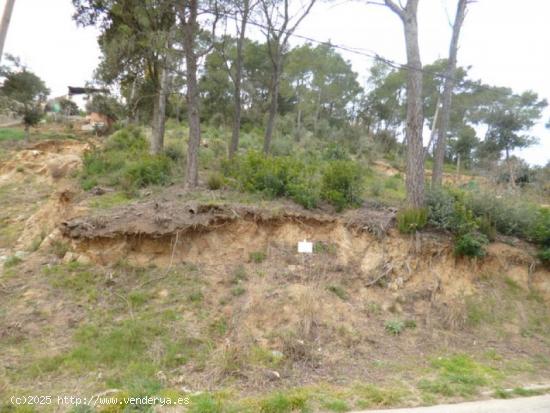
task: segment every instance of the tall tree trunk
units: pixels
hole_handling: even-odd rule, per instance
[[[198,184],[198,156],[201,138],[200,123],[199,100],[199,92],[197,78],[197,57],[194,48],[194,38],[195,34],[193,28],[194,25],[190,21],[184,31],[184,45],[186,61],[187,87],[187,108],[189,128],[189,135],[187,155],[186,176],[186,188],[195,188]]]
[[[159,89],[156,97],[155,95],[152,131],[151,152],[152,154],[157,155],[163,151],[164,145],[165,122],[166,118],[166,104],[169,82],[168,71],[166,57],[164,61],[160,76]]]
[[[1,22],[0,23],[0,62],[3,55],[3,51],[11,18],[14,6],[15,0],[6,0],[4,9]]]
[[[235,64],[235,72],[234,85],[235,89],[234,94],[234,115],[231,141],[229,149],[229,158],[233,158],[238,149],[238,147],[240,136],[241,112],[241,90],[242,76],[243,54],[243,50],[245,39],[245,34],[248,17],[250,10],[250,0],[243,0],[243,7],[240,31],[237,43],[237,56]]]
[[[263,150],[265,154],[269,153],[271,149],[272,137],[275,125],[276,118],[278,109],[278,99],[280,84],[280,72],[282,56],[278,56],[276,60],[275,67],[272,74],[271,97],[268,118],[264,140],[264,145]]]
[[[466,12],[466,7],[469,0],[458,0],[456,15],[453,25],[452,36],[450,44],[448,61],[445,76],[442,101],[441,120],[435,148],[432,176],[432,186],[437,187],[442,185],[443,172],[443,168],[445,156],[448,126],[449,126],[452,97],[455,81],[455,76],[457,61],[458,42],[461,28],[463,24]]]
[[[424,207],[424,165],[423,142],[423,111],[422,90],[423,86],[422,69],[418,40],[417,8],[419,0],[408,0],[403,20],[407,55],[407,104],[406,127],[407,153],[406,178],[407,198],[408,206],[414,208]]]

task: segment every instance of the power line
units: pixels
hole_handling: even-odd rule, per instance
[[[383,56],[375,51],[363,48],[353,47],[340,44],[334,44],[329,41],[323,41],[307,36],[294,33],[290,33],[291,37],[301,39],[313,43],[326,46],[371,59],[371,60],[383,63],[395,69],[401,69],[418,71],[444,80],[452,80],[456,82],[456,80],[438,71],[428,70],[424,67],[418,68],[409,65],[405,63],[401,63],[389,58]],[[238,23],[243,23],[241,19],[232,14],[226,13],[219,10],[213,10],[201,9],[200,13],[215,13],[231,19]],[[258,27],[264,30],[274,30],[282,34],[288,34],[289,30],[275,29],[271,29],[263,23],[248,19],[247,24]],[[494,91],[493,87],[480,84],[476,84],[476,90]],[[458,87],[462,84],[456,84]]]

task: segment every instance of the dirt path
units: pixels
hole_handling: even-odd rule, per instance
[[[534,397],[505,400],[498,399],[494,400],[481,401],[453,404],[440,405],[427,407],[380,410],[371,410],[354,413],[520,413],[546,413],[550,412],[550,395],[543,395]]]

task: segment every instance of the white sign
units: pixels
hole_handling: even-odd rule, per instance
[[[301,253],[312,253],[313,251],[313,243],[306,240],[305,240],[298,242],[298,252]]]

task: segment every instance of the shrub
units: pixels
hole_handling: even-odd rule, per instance
[[[362,173],[360,167],[354,162],[342,160],[337,160],[329,163],[323,172],[322,179],[321,193],[323,198],[332,204],[339,211],[349,206],[359,205],[360,201],[360,197],[362,180]]]
[[[399,335],[405,328],[405,323],[399,320],[392,320],[385,323],[385,327],[386,331],[394,335]]]
[[[209,189],[213,190],[217,190],[224,186],[224,179],[223,175],[218,172],[213,172],[208,176],[207,181],[207,185]]]
[[[475,191],[470,193],[465,199],[466,206],[478,217],[484,216],[489,218],[494,224],[497,231],[502,234],[529,238],[529,231],[537,217],[537,211],[534,206],[521,200],[511,198],[503,199],[490,194]]]
[[[246,155],[238,157],[231,161],[223,161],[222,166],[223,171],[237,180],[243,190],[251,192],[260,192],[269,197],[278,197],[287,196],[306,208],[313,208],[317,205],[319,197],[319,185],[316,181],[318,174],[318,165],[307,163],[303,160],[291,157],[267,157],[257,152],[250,151]]]
[[[459,236],[455,241],[455,247],[454,251],[456,256],[479,257],[484,257],[486,254],[485,247],[488,243],[488,239],[485,235],[478,232],[469,232]]]
[[[537,255],[540,260],[545,264],[549,266],[550,266],[550,247],[547,247],[539,251]]]
[[[139,188],[154,184],[164,185],[170,182],[171,163],[167,157],[163,155],[144,155],[141,159],[130,164],[126,169],[124,174],[125,184],[128,188]]]
[[[128,151],[143,151],[148,149],[148,143],[140,129],[136,127],[130,127],[128,128],[122,129],[116,132],[107,139],[105,146],[105,150]]]
[[[83,169],[81,176],[81,184],[84,190],[88,190],[97,185],[118,186],[130,192],[136,189],[150,185],[164,185],[170,183],[173,163],[167,155],[152,155],[148,153],[148,143],[139,128],[128,128],[119,130],[108,138],[104,148],[97,148],[84,154]]]
[[[408,209],[400,210],[397,215],[397,220],[398,228],[400,232],[409,234],[414,233],[419,230],[423,228],[427,223],[427,218],[428,214],[426,208],[412,208]]]
[[[323,159],[328,160],[349,160],[349,156],[346,150],[343,145],[335,143],[331,143],[331,144],[327,146],[324,150],[322,154]]]

